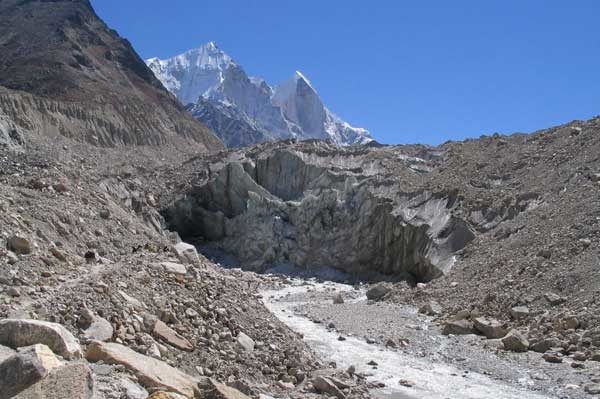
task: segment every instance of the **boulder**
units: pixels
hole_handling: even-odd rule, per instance
[[[528,308],[524,306],[519,306],[511,308],[510,313],[514,320],[520,320],[524,319],[528,317],[530,312]]]
[[[337,293],[334,297],[333,300],[333,304],[342,304],[344,303],[344,299],[341,293]]]
[[[556,306],[561,304],[565,302],[565,299],[558,295],[554,293],[549,292],[544,295],[544,296],[551,306]]]
[[[120,391],[123,393],[120,398],[127,399],[147,399],[149,395],[147,390],[142,387],[138,384],[132,381],[128,378],[121,378],[119,381]]]
[[[339,399],[345,399],[346,397],[344,393],[328,378],[321,376],[316,376],[312,381],[313,386],[318,392],[327,394],[333,396],[337,397]]]
[[[254,351],[255,344],[254,340],[244,333],[240,332],[236,338],[239,347],[248,352],[250,352]]]
[[[531,345],[531,350],[539,353],[543,353],[547,351],[551,348],[560,346],[560,342],[558,339],[552,338],[544,338],[539,340]]]
[[[516,352],[526,352],[529,347],[529,343],[526,337],[521,333],[517,330],[513,329],[507,335],[502,338],[502,342],[506,350]]]
[[[95,399],[93,374],[89,366],[83,363],[70,363],[54,369],[44,378],[17,395],[12,399]]]
[[[55,353],[69,360],[82,357],[82,351],[78,341],[66,328],[59,324],[43,321],[23,319],[5,319],[0,321],[0,345],[16,348],[33,345],[38,343],[46,345]]]
[[[153,335],[158,338],[170,345],[182,350],[187,351],[191,351],[195,348],[190,341],[180,335],[160,320],[156,320],[153,330]]]
[[[13,349],[5,346],[0,345],[0,362],[14,355],[17,352]]]
[[[162,270],[167,273],[175,274],[184,275],[187,273],[187,269],[183,264],[171,262],[161,262],[158,266],[159,269]]]
[[[30,241],[25,238],[21,237],[17,235],[15,235],[8,238],[7,243],[8,249],[18,255],[26,255],[31,253],[32,249]]]
[[[451,320],[446,322],[442,331],[442,334],[447,335],[463,335],[472,334],[475,332],[473,327],[473,323],[467,320],[464,319],[460,320]]]
[[[419,310],[420,313],[432,316],[436,316],[442,314],[443,310],[442,306],[436,301],[430,301],[420,307]]]
[[[545,352],[542,357],[545,361],[551,363],[561,363],[563,362],[563,358],[561,354],[556,352]]]
[[[180,242],[173,246],[174,251],[182,263],[197,265],[200,264],[200,260],[196,248],[192,245],[184,242]]]
[[[476,330],[483,334],[486,338],[491,339],[496,339],[504,337],[508,332],[501,322],[493,319],[487,319],[480,317],[474,319],[474,326]]]
[[[584,390],[587,393],[591,395],[600,395],[600,384],[594,383],[590,384],[585,385]]]
[[[114,331],[111,323],[105,319],[98,316],[94,315],[88,327],[84,331],[84,335],[88,340],[107,341],[112,338]]]
[[[140,310],[145,308],[146,306],[142,302],[135,298],[129,295],[120,289],[118,292],[125,301],[135,308]]]
[[[202,398],[209,399],[249,399],[251,398],[238,390],[232,387],[222,384],[211,378],[204,380],[202,386],[204,393]]]
[[[6,399],[11,398],[48,375],[51,370],[61,365],[60,361],[48,347],[44,345],[39,344],[23,348],[17,353],[1,362],[0,365],[0,399]]]
[[[170,366],[164,362],[138,353],[122,345],[114,343],[105,343],[97,341],[93,341],[88,347],[86,355],[87,360],[91,362],[103,361],[110,364],[120,364],[135,374],[141,384],[147,387],[159,388],[165,390],[174,392],[192,398],[198,392],[197,385],[199,380],[177,369]]]
[[[377,284],[369,289],[366,293],[367,298],[371,300],[379,300],[389,293],[391,289],[389,287],[382,283],[378,284]]]

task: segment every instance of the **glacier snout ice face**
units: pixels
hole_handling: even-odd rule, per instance
[[[297,71],[291,79],[273,88],[262,78],[248,76],[241,66],[212,42],[200,47],[168,59],[151,58],[145,61],[166,88],[174,94],[200,120],[210,128],[230,147],[236,147],[256,144],[260,142],[291,138],[304,139],[328,139],[340,145],[364,144],[373,140],[367,129],[355,128],[328,110],[325,106],[311,83],[301,72]]]

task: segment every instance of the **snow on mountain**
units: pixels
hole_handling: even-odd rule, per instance
[[[146,61],[159,80],[185,104],[197,118],[213,129],[218,136],[229,146],[251,145],[262,141],[291,138],[306,139],[329,139],[341,145],[369,143],[373,139],[366,129],[353,127],[329,111],[324,105],[310,81],[298,70],[291,79],[273,88],[262,78],[248,76],[241,66],[212,42],[198,48],[165,60],[151,58]],[[236,137],[237,131],[243,137]]]

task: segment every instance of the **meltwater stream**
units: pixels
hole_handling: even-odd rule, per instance
[[[344,342],[337,339],[338,335],[330,332],[322,325],[316,324],[307,318],[294,313],[294,308],[305,303],[294,299],[293,295],[317,289],[325,289],[326,285],[316,283],[290,286],[280,290],[263,291],[264,302],[268,309],[293,330],[303,335],[306,342],[322,359],[335,361],[338,367],[344,369],[352,365],[356,366],[356,371],[370,376],[369,379],[385,383],[385,388],[374,390],[370,393],[375,397],[401,399],[409,398],[454,399],[539,399],[547,397],[519,387],[512,386],[493,380],[482,374],[470,372],[467,379],[462,377],[462,371],[452,366],[441,363],[434,363],[399,352],[366,343],[364,340],[349,336]],[[412,381],[415,385],[411,387],[405,387],[398,382],[402,379]],[[338,290],[351,290],[349,286],[335,284]],[[365,363],[374,360],[378,366],[374,369]],[[331,288],[331,282],[326,286]]]

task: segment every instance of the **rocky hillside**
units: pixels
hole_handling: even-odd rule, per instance
[[[3,227],[0,239],[0,398],[31,398],[61,397],[76,398],[191,398],[212,397],[237,398],[256,397],[260,394],[310,397],[318,394],[311,382],[323,375],[338,376],[347,397],[367,397],[365,382],[322,363],[300,339],[264,307],[258,289],[286,285],[287,279],[224,270],[197,253],[193,247],[180,241],[177,234],[166,231],[159,209],[162,194],[174,190],[180,175],[181,155],[168,147],[100,148],[59,137],[56,141],[34,135],[21,146],[22,152],[4,151],[0,154],[0,222]]]
[[[5,114],[21,128],[31,133],[49,135],[60,134],[100,146],[177,144],[181,148],[188,148],[201,151],[219,148],[222,144],[207,128],[193,118],[161,84],[135,52],[128,41],[106,26],[97,16],[88,0],[32,1],[7,0],[0,3],[0,104],[0,114]]]
[[[381,279],[392,282],[375,287],[371,298],[418,305],[426,313],[437,315],[447,334],[481,334],[491,338],[503,338],[511,329],[515,332],[505,340],[506,349],[542,352],[547,362],[574,361],[577,368],[587,359],[600,359],[600,268],[600,210],[597,199],[600,192],[600,119],[586,121],[578,121],[530,134],[483,136],[479,139],[447,143],[438,147],[416,146],[353,147],[339,148],[318,142],[267,144],[244,151],[232,151],[216,157],[197,157],[185,165],[190,184],[180,188],[180,196],[170,199],[163,212],[170,226],[206,249],[236,255],[242,267],[258,271],[292,264],[317,273],[326,265],[344,273],[348,281]],[[209,170],[192,176],[191,171]]]

